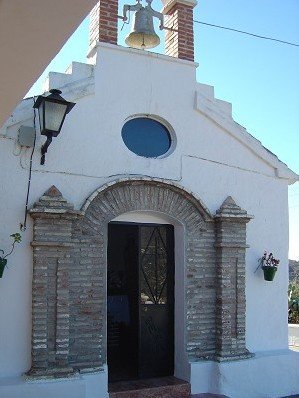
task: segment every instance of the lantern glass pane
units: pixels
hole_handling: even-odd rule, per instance
[[[65,114],[67,110],[67,104],[61,104],[53,102],[47,101],[45,101],[45,127],[47,130],[56,131],[58,132],[60,130],[62,121],[63,121]]]

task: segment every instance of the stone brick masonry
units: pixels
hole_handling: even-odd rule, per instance
[[[246,350],[245,335],[245,313],[246,309],[245,288],[245,265],[246,237],[246,223],[252,218],[247,213],[238,206],[231,197],[228,197],[217,212],[215,217],[216,235],[216,278],[217,282],[216,291],[216,358],[220,361],[243,358],[253,356]]]
[[[118,0],[100,0],[92,10],[90,14],[89,42],[89,48],[91,49],[95,46],[98,41],[103,42],[114,44],[117,44],[117,32],[118,10]]]
[[[165,38],[165,51],[167,55],[185,60],[194,61],[194,42],[193,19],[193,11],[194,5],[188,5],[183,2],[176,1],[174,2],[170,2],[170,6],[166,6],[163,11],[166,16],[167,26],[173,30],[167,30]]]
[[[86,372],[98,370],[106,363],[106,314],[107,226],[112,219],[128,211],[149,210],[166,214],[176,219],[185,227],[185,263],[175,265],[185,267],[186,351],[193,360],[204,358],[220,360],[240,359],[249,356],[245,346],[245,270],[246,224],[250,219],[246,212],[236,205],[231,198],[227,199],[214,218],[198,199],[182,188],[160,180],[146,179],[128,179],[109,184],[97,190],[86,202],[81,211],[75,211],[55,187],[51,187],[34,206],[30,213],[34,220],[33,261],[32,367],[28,377],[56,377],[68,375],[77,371]]]

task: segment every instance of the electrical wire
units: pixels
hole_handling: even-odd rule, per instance
[[[29,174],[27,189],[26,201],[25,206],[24,222],[20,224],[20,230],[22,231],[26,231],[27,225],[26,226],[27,221],[28,205],[30,190],[31,182],[32,170],[33,156],[35,148],[36,140],[36,135],[37,137],[36,130],[36,109],[34,108],[33,107],[34,113],[33,121],[34,125],[34,140],[33,147],[31,153],[30,159]],[[33,105],[35,102],[35,97],[33,97]]]
[[[289,45],[299,47],[299,44],[286,41],[278,39],[271,37],[263,36],[248,32],[236,29],[218,25],[208,23],[196,20],[193,20],[193,22],[204,25],[217,28],[231,31],[247,35],[262,39],[278,42],[280,43]]]

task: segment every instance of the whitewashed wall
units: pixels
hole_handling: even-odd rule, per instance
[[[150,53],[102,44],[90,62],[97,60],[96,66],[73,64],[73,75],[51,74],[48,84],[50,88],[61,86],[64,96],[78,103],[67,118],[60,136],[54,139],[47,155],[45,167],[39,165],[40,147],[45,138],[38,139],[33,164],[30,207],[53,183],[78,210],[90,194],[103,183],[128,175],[142,175],[164,178],[177,183],[195,193],[213,214],[230,194],[239,205],[255,217],[248,225],[248,249],[246,274],[247,316],[247,347],[252,352],[259,352],[267,356],[266,367],[270,369],[277,359],[275,352],[284,353],[288,359],[287,301],[288,265],[288,206],[287,185],[297,177],[231,119],[231,105],[213,98],[213,88],[195,82],[196,64]],[[31,298],[32,253],[30,247],[32,224],[29,217],[27,231],[23,234],[23,241],[9,259],[9,266],[0,282],[1,299],[0,304],[0,387],[8,389],[7,378],[19,376],[30,368]],[[20,156],[15,141],[19,125],[32,125],[32,98],[19,106],[1,131],[0,144],[0,211],[1,217],[0,248],[9,246],[9,234],[16,232],[23,217],[28,177],[30,150],[23,149]],[[159,116],[171,125],[176,135],[176,147],[169,156],[161,159],[142,158],[129,151],[122,141],[121,130],[126,119],[135,114]],[[204,364],[191,364],[192,392],[207,392],[213,390],[208,381],[216,373],[209,368],[217,365]],[[265,250],[272,251],[282,262],[273,283],[264,282],[261,270],[254,274],[258,260]],[[289,378],[286,372],[281,380],[283,393],[299,392],[299,369],[297,378]],[[231,388],[223,380],[216,392],[234,393],[236,387],[226,371]],[[255,383],[261,379],[258,360],[242,361],[255,369]],[[266,396],[255,390],[250,397]],[[299,364],[299,358],[292,355],[291,362]],[[233,365],[222,365],[223,373]],[[238,379],[237,366],[234,370],[235,383]],[[83,396],[93,397],[92,392],[88,395],[85,388]],[[240,398],[246,395],[231,395]]]

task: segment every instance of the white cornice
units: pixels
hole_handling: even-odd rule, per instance
[[[110,43],[98,42],[95,47],[92,48],[87,55],[88,58],[93,58],[101,49],[108,49],[112,51],[126,52],[127,53],[150,58],[157,59],[167,62],[175,63],[192,67],[197,68],[199,64],[195,62],[181,59],[165,55],[138,49],[111,44]]]
[[[256,155],[261,160],[270,166],[274,168],[275,174],[278,178],[286,179],[289,180],[289,184],[292,184],[299,180],[299,176],[294,172],[274,154],[262,145],[262,143],[251,135],[245,128],[233,120],[231,114],[224,112],[221,108],[217,106],[217,100],[213,98],[209,98],[204,95],[198,90],[195,91],[195,110],[196,110],[212,121]]]
[[[177,4],[181,4],[189,6],[194,8],[197,4],[197,1],[195,0],[162,0],[163,7],[161,11],[163,14],[167,14],[170,9],[175,5]]]

